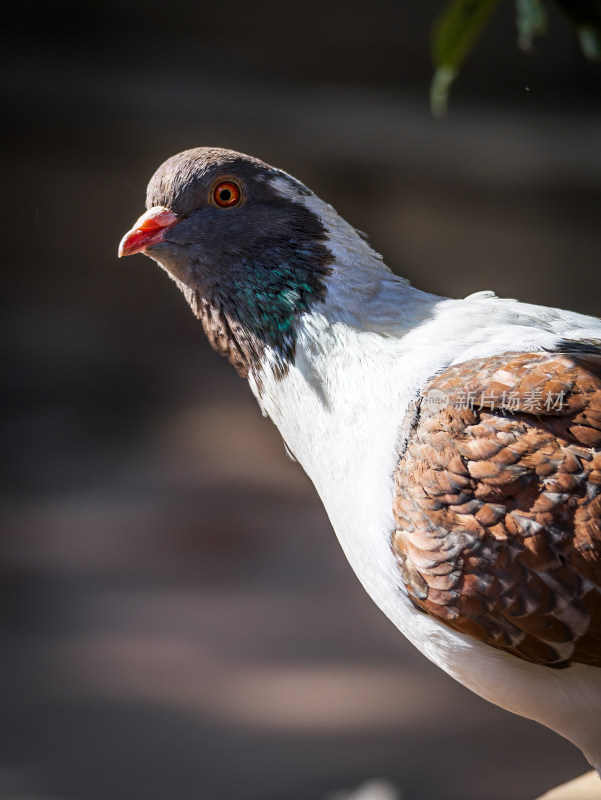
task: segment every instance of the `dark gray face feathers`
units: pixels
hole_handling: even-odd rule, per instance
[[[272,175],[274,177],[281,173],[258,159],[232,151],[216,148],[197,148],[176,154],[165,161],[154,174],[147,188],[146,208],[161,205],[167,207],[179,215],[185,216],[204,205],[210,200],[209,193],[212,186],[220,177],[234,176],[249,187],[257,180],[259,190]]]
[[[242,375],[255,374],[266,348],[270,348],[277,372],[283,374],[294,357],[296,336],[295,323],[300,315],[325,298],[326,280],[333,258],[327,246],[326,230],[319,216],[302,201],[312,193],[292,177],[253,158],[232,151],[208,148],[199,148],[177,154],[162,164],[151,180],[147,192],[146,208],[164,207],[181,219],[164,233],[162,239],[143,250],[167,270],[180,286],[195,314],[202,320],[205,331],[213,347],[228,358]]]

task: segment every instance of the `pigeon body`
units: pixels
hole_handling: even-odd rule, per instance
[[[601,321],[584,315],[502,299],[484,291],[458,301],[421,292],[391,272],[364,239],[329,206],[293,177],[256,159],[226,150],[199,148],[173,156],[158,169],[148,186],[147,211],[121,242],[120,255],[143,252],[158,262],[178,284],[213,344],[247,379],[262,409],[277,425],[289,449],[315,484],[346,555],[365,589],[388,617],[429,658],[470,689],[502,707],[545,724],[579,746],[593,767],[601,771]]]

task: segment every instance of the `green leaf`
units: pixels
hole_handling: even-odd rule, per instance
[[[601,16],[592,0],[555,0],[556,4],[577,29],[581,48],[586,58],[590,60],[601,60]]]
[[[432,55],[435,71],[431,86],[430,98],[432,113],[439,118],[446,115],[450,88],[459,71],[462,64],[475,44],[491,14],[500,0],[453,0],[443,11],[434,24],[432,42]]]
[[[601,61],[601,28],[597,27],[581,26],[578,30],[580,45],[584,55],[588,60],[595,61]]]
[[[534,38],[545,34],[547,30],[547,12],[542,0],[516,0],[516,23],[518,31],[518,42],[521,49],[527,52],[532,51],[532,44]]]

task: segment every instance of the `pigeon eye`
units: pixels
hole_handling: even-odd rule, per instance
[[[240,201],[240,189],[236,184],[230,181],[226,181],[218,184],[213,191],[213,198],[216,204],[222,208],[234,206]]]

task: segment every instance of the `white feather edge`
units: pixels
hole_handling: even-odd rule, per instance
[[[271,369],[272,355],[268,350],[263,364],[261,393],[251,376],[251,386],[264,413],[271,417],[286,442],[315,485],[350,564],[370,596],[397,627],[423,654],[475,693],[508,710],[548,726],[578,746],[592,765],[601,772],[601,669],[580,664],[557,671],[528,663],[456,632],[415,609],[403,590],[389,540],[394,526],[392,511],[393,474],[398,454],[400,425],[411,401],[434,373],[465,360],[506,352],[553,348],[560,339],[601,339],[601,320],[574,313],[498,298],[491,292],[478,292],[462,300],[450,300],[418,291],[392,273],[368,244],[331,207],[314,195],[298,194],[290,182],[277,177],[272,180],[279,190],[319,214],[328,232],[328,245],[334,257],[333,273],[327,280],[327,300],[318,310],[305,314],[298,323],[296,361],[281,381]]]

